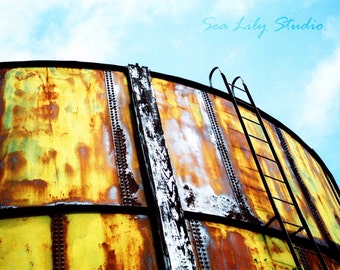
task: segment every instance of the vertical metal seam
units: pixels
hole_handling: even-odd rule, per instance
[[[201,91],[203,98],[204,103],[206,107],[207,113],[212,127],[213,133],[216,139],[216,144],[219,152],[222,158],[223,163],[225,167],[234,193],[237,201],[240,206],[241,212],[244,217],[249,221],[255,222],[257,225],[260,221],[250,212],[248,207],[247,200],[244,195],[241,191],[240,183],[236,176],[230,159],[228,155],[228,151],[220,128],[214,111],[212,102],[209,97],[208,93],[204,91]]]
[[[184,212],[182,208],[176,182],[165,142],[164,134],[156,101],[151,85],[151,77],[149,68],[129,65],[128,70],[132,93],[132,99],[135,112],[140,139],[144,153],[145,164],[149,176],[151,188],[154,192],[154,196],[157,204],[161,226],[160,231],[162,231],[160,237],[164,240],[165,248],[165,252],[168,256],[167,267],[170,269],[196,269],[195,260],[184,216]]]
[[[207,270],[211,269],[208,253],[204,237],[202,234],[202,226],[199,221],[192,219],[190,221],[191,230],[195,242],[195,246],[197,251],[198,258],[202,270]]]
[[[301,176],[296,165],[293,157],[290,151],[286,141],[282,132],[278,126],[275,126],[275,131],[279,139],[280,143],[287,158],[291,168],[295,176],[296,181],[297,181],[306,200],[308,206],[311,211],[314,218],[319,228],[329,245],[333,246],[333,243],[328,232],[327,231],[319,213],[316,207],[306,186],[303,181]]]
[[[108,102],[110,117],[112,132],[114,143],[114,148],[117,168],[120,186],[122,197],[122,202],[124,206],[141,205],[137,201],[133,199],[129,185],[129,178],[133,178],[132,172],[128,172],[128,166],[126,156],[126,150],[127,148],[126,144],[126,140],[124,132],[120,125],[118,113],[118,103],[114,87],[113,75],[112,71],[105,70],[104,73],[105,81],[107,92]]]
[[[58,270],[66,269],[65,268],[65,260],[64,243],[65,239],[64,238],[65,233],[64,232],[64,215],[62,214],[58,214],[58,213],[51,216],[52,222],[52,247],[53,265],[53,269]]]

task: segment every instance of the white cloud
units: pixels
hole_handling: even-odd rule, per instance
[[[339,74],[340,66],[340,44],[332,55],[318,64],[311,76],[309,83],[305,86],[304,94],[300,108],[301,112],[297,120],[297,128],[306,134],[310,134],[314,141],[327,135],[331,135],[338,127],[340,111],[340,78]],[[320,143],[320,141],[315,141],[314,144]]]
[[[55,0],[38,2],[30,0],[17,2],[5,0],[0,3],[0,15],[2,19],[0,23],[0,61],[43,59],[74,60],[102,62],[109,62],[122,53],[126,53],[124,42],[124,37],[134,37],[138,44],[138,36],[143,25],[157,23],[157,19],[167,16],[171,19],[186,13],[190,10],[191,1],[186,1],[184,5],[181,0],[174,0],[167,2],[160,2],[156,0],[148,0],[141,2],[136,0],[118,1],[97,1],[93,0],[73,1],[59,1]]]
[[[232,0],[228,1],[222,0],[218,0],[213,7],[212,12],[215,16],[218,16],[223,15],[229,17],[237,17],[247,15],[248,12],[252,9],[254,5],[254,1],[252,0]]]
[[[327,17],[327,20],[324,26],[322,33],[325,38],[333,39],[334,40],[338,40],[340,35],[340,27],[339,29],[340,22],[340,18],[332,16],[328,16],[330,17]]]

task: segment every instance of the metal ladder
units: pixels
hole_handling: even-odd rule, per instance
[[[217,66],[210,72],[209,79],[210,85],[212,88],[212,76],[215,71],[219,70],[220,74],[227,89],[232,99],[232,102],[239,119],[245,135],[264,186],[275,215],[269,220],[265,227],[269,227],[276,219],[288,245],[292,256],[296,265],[297,269],[309,268],[306,262],[303,264],[303,259],[299,258],[298,254],[304,253],[310,253],[315,255],[318,259],[320,269],[328,269],[326,264],[308,226],[298,205],[278,157],[265,127],[261,116],[246,85],[243,81],[240,77],[236,77],[230,86],[225,76]],[[235,91],[241,91],[246,94],[247,97],[252,110],[256,116],[255,120],[241,114],[239,107],[238,100],[235,95]],[[301,224],[298,224],[284,220],[279,211],[277,205],[279,203],[287,204],[295,209]],[[289,195],[288,198],[283,199],[273,196],[269,185],[269,181],[277,181],[284,186]],[[304,231],[305,232],[310,243],[309,247],[311,250],[304,249],[293,244],[292,237]],[[277,168],[281,177],[274,176],[269,173],[265,173],[262,163],[263,159],[267,160]],[[270,150],[271,156],[266,156],[259,153],[254,146],[253,140],[254,141]],[[261,138],[250,133],[247,128],[247,125],[256,125],[258,130],[262,131],[263,136]],[[241,79],[243,88],[238,87],[234,84],[240,79]],[[295,232],[291,233],[287,232],[287,227],[296,228]]]

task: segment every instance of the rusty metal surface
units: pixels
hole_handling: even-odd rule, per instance
[[[0,204],[16,206],[42,205],[60,201],[69,202],[106,203],[121,204],[121,198],[116,161],[128,156],[131,170],[137,176],[129,184],[137,201],[141,204],[145,205],[144,195],[142,190],[138,164],[130,136],[126,138],[124,144],[127,150],[123,154],[121,148],[119,158],[115,154],[106,92],[103,72],[94,70],[58,68],[18,68],[2,72],[1,99],[1,116],[0,135],[1,139],[0,160]],[[118,101],[125,113],[115,112],[124,116],[122,120],[118,119],[124,129],[125,134],[131,133],[131,119],[127,120],[127,91],[126,80],[121,73],[117,73],[116,83],[120,99]],[[116,140],[123,138],[121,134],[115,132]]]
[[[42,216],[40,217],[33,217],[17,218],[0,220],[0,268],[5,269],[53,269],[52,252],[52,243],[50,227],[51,227],[51,219],[47,216]]]
[[[152,239],[149,220],[146,216],[120,215],[122,214],[71,214],[66,216],[67,220],[67,226],[65,238],[65,253],[68,269],[157,269],[153,240]]]
[[[340,206],[331,188],[327,178],[321,167],[313,157],[298,143],[287,133],[283,132],[288,147],[290,152],[294,158],[295,165],[297,170],[303,179],[303,182],[308,190],[315,207],[322,219],[327,233],[333,242],[339,245],[340,243]]]
[[[248,204],[252,212],[265,224],[274,215],[264,188],[248,145],[238,118],[231,102],[215,95],[211,95],[211,99],[214,105],[214,107],[218,124],[223,133],[229,151],[235,174],[241,185]]]
[[[106,86],[108,94],[108,99],[114,144],[116,163],[119,178],[121,194],[123,205],[146,205],[145,200],[137,155],[134,140],[129,105],[130,107],[130,100],[125,76],[123,73],[108,71],[104,71]]]
[[[196,236],[197,254],[198,257],[203,257],[204,264],[199,265],[200,269],[290,269],[295,269],[295,265],[287,245],[283,240],[247,230],[212,222],[200,221],[192,221],[193,231],[199,231],[199,237]],[[319,269],[316,258],[309,254],[305,255],[306,265],[315,270]],[[333,260],[326,258],[328,269],[338,269],[338,264]]]
[[[166,140],[178,185],[180,189],[180,193],[184,207],[186,210],[215,214],[233,218],[249,220],[254,218],[250,212],[237,178],[235,176],[228,152],[221,134],[216,122],[213,109],[208,94],[195,89],[171,82],[153,78],[152,82],[161,118]]]

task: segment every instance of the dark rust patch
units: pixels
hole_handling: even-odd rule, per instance
[[[16,89],[15,91],[15,95],[18,95],[16,96],[22,97],[25,93],[26,92],[21,89]]]
[[[23,151],[16,151],[9,154],[8,153],[7,165],[8,169],[16,173],[18,172],[26,166],[27,162],[25,155]]]
[[[44,92],[45,96],[46,99],[48,100],[57,99],[58,97],[58,93],[51,91],[47,91],[49,92]]]
[[[65,171],[67,176],[72,177],[74,173],[74,169],[73,168],[69,163],[65,163]]]
[[[59,107],[57,103],[53,102],[49,103],[51,104],[46,105],[42,105],[40,108],[39,113],[38,115],[46,119],[53,120],[57,119],[59,112]]]
[[[51,159],[55,160],[57,155],[57,151],[53,149],[54,150],[49,150],[48,152],[43,154],[41,158],[42,162],[45,164],[49,163]]]
[[[38,196],[43,198],[47,192],[48,185],[46,181],[41,179],[33,179],[31,180],[25,179],[21,181],[6,181],[2,186],[0,192],[0,203],[3,205],[15,205],[25,203],[31,198]]]
[[[102,245],[103,248],[105,252],[106,256],[106,268],[104,269],[115,269],[116,265],[116,257],[115,252],[112,248],[111,250],[110,247],[107,243],[103,242]]]
[[[24,108],[20,106],[16,105],[14,106],[12,112],[13,110],[13,115],[17,116],[20,115],[25,114],[25,108]]]

